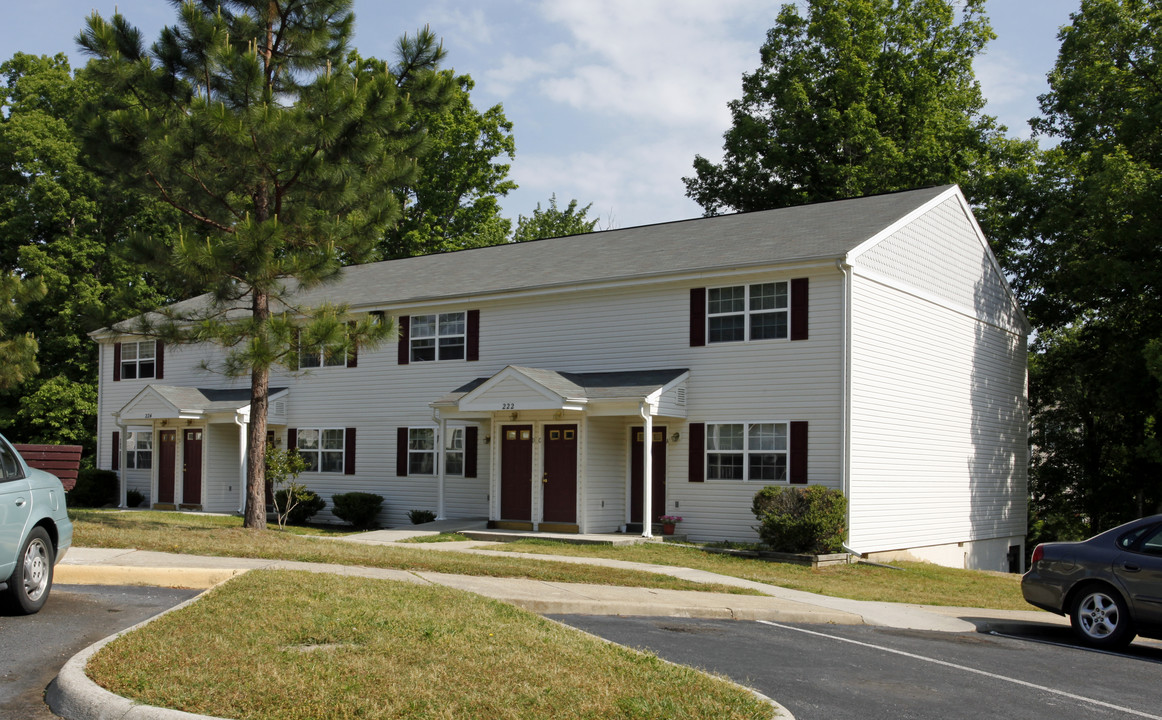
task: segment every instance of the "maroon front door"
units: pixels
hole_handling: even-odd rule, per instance
[[[176,437],[176,430],[161,430],[159,434],[158,473],[158,490],[156,503],[174,503],[175,479]]]
[[[532,471],[532,451],[533,445],[531,425],[510,426],[502,427],[501,466],[501,496],[500,500],[501,520],[531,521]]]
[[[665,514],[666,438],[666,427],[654,426],[652,444],[652,506],[650,522],[656,522],[658,517]],[[644,520],[642,515],[644,490],[643,480],[644,474],[644,427],[632,427],[631,458],[631,508],[630,523],[640,523]]]
[[[184,445],[183,449],[184,457],[183,480],[183,504],[190,505],[201,505],[202,469],[202,445],[203,429],[184,430]]]
[[[545,439],[545,448],[544,471],[542,486],[544,495],[544,522],[576,523],[577,477],[577,425],[572,425],[548,425],[544,427]]]

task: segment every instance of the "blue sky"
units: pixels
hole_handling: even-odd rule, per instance
[[[782,3],[775,0],[433,0],[423,3],[355,0],[357,46],[361,54],[389,58],[400,35],[427,24],[445,41],[449,67],[475,78],[474,104],[482,109],[500,102],[513,125],[517,151],[511,175],[521,188],[501,200],[505,216],[528,215],[554,193],[562,205],[572,198],[593,205],[589,217],[600,216],[600,227],[624,227],[700,216],[701,208],[685,197],[681,176],[692,174],[691,163],[696,153],[717,161],[721,156],[722,134],[730,124],[726,103],[740,94],[741,74],[757,68],[759,48]],[[1046,91],[1045,76],[1056,58],[1058,30],[1081,0],[988,0],[988,12],[997,37],[975,67],[988,103],[987,109],[1016,135],[1029,136],[1027,121],[1037,113],[1037,96]],[[174,22],[175,12],[164,0],[28,0],[8,6],[0,31],[0,60],[20,51],[41,54],[67,53],[75,66],[84,62],[73,41],[92,9],[108,17],[117,8],[152,41],[162,25]]]

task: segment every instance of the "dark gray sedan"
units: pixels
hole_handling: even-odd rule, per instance
[[[1022,592],[1027,602],[1051,612],[1069,616],[1075,633],[1084,643],[1103,648],[1125,647],[1136,635],[1162,639],[1162,515],[1154,515],[1125,524],[1081,542],[1057,542],[1040,544],[1034,550],[1029,571],[1022,577]]]

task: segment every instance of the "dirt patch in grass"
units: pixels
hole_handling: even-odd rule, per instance
[[[208,596],[110,644],[91,660],[87,674],[106,689],[148,704],[242,720],[361,718],[771,718],[771,709],[743,689],[688,668],[671,665],[652,656],[615,646],[505,604],[441,587],[275,571],[254,571],[215,589]]]
[[[517,577],[548,581],[746,594],[758,594],[753,591],[722,585],[707,585],[653,573],[523,558],[486,557],[428,550],[422,548],[391,545],[369,545],[301,535],[275,530],[254,531],[243,528],[241,517],[164,512],[136,512],[69,510],[74,524],[73,544],[80,547],[126,548],[206,556],[260,558],[497,577]]]
[[[927,563],[892,563],[898,569],[862,564],[835,566],[813,570],[808,567],[704,552],[696,548],[665,543],[648,543],[626,546],[573,545],[559,542],[532,539],[507,543],[496,549],[524,553],[597,557],[693,568],[799,590],[843,598],[933,605],[990,608],[1012,610],[1034,610],[1022,598],[1019,575],[955,569]]]

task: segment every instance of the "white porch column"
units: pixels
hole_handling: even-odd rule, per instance
[[[437,489],[438,493],[437,502],[437,520],[445,520],[445,504],[446,452],[449,439],[447,433],[447,420],[436,411],[435,416],[439,424],[438,438],[437,442],[439,443]]]
[[[115,420],[116,426],[119,430],[120,441],[118,443],[118,461],[117,461],[119,481],[119,508],[123,509],[127,509],[127,492],[126,463],[127,455],[126,451],[127,437],[127,426],[122,424],[119,418]]]
[[[649,404],[643,401],[640,406],[640,411],[643,418],[643,522],[642,537],[652,538],[652,419]]]
[[[247,471],[248,441],[248,418],[241,415],[236,414],[234,420],[239,429],[239,506],[238,512],[245,515],[248,479]]]

